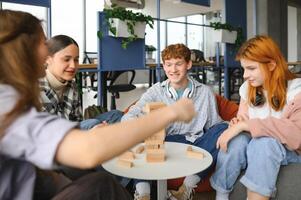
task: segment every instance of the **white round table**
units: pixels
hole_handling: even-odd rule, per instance
[[[208,168],[211,164],[213,159],[209,152],[203,149],[193,146],[194,151],[202,152],[206,156],[202,159],[198,159],[187,157],[186,154],[187,147],[191,145],[181,143],[169,142],[165,142],[165,162],[157,163],[147,163],[145,157],[145,151],[141,154],[135,154],[136,158],[133,162],[133,168],[125,168],[117,165],[117,157],[104,163],[102,167],[111,173],[117,175],[130,178],[148,180],[158,180],[158,200],[166,199],[167,189],[167,179],[171,179],[188,176],[189,175],[195,174]],[[135,153],[135,149],[140,145],[138,145],[132,149]]]

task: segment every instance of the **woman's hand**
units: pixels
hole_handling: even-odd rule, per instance
[[[230,127],[238,123],[240,120],[239,116],[232,118],[229,123],[229,127]]]
[[[236,124],[241,121],[245,121],[249,119],[248,116],[244,115],[246,116],[242,115],[238,115],[238,116],[231,119],[229,123],[229,125],[230,127]]]
[[[237,136],[240,132],[244,131],[248,131],[248,126],[246,122],[244,121],[240,121],[235,124],[234,124],[227,129],[222,133],[218,139],[216,144],[216,148],[220,148],[221,150],[225,152],[227,151],[227,147],[229,142],[233,137]]]

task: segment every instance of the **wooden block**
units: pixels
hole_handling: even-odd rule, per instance
[[[187,149],[186,154],[188,157],[199,159],[203,159],[204,158],[204,154],[201,152],[193,151],[192,147],[190,145]]]
[[[152,103],[147,103],[144,107],[143,111],[146,113],[149,113],[154,110],[159,109],[166,106],[166,104],[162,102],[150,102]]]
[[[163,145],[164,144],[164,140],[160,140],[156,139],[157,140],[150,139],[146,139],[145,142],[146,145]]]
[[[193,151],[192,146],[188,146],[187,149],[187,151]]]
[[[146,149],[146,153],[149,154],[165,154],[165,149],[163,148],[159,148],[157,149]]]
[[[118,166],[123,167],[129,168],[133,167],[133,162],[125,160],[118,160],[117,163]]]
[[[126,152],[119,156],[119,160],[133,161],[135,158],[135,156],[133,152],[129,151]]]
[[[164,148],[164,144],[148,144],[150,145],[145,145],[145,149],[157,149]]]
[[[144,147],[145,146],[141,145],[140,146],[136,148],[135,153],[140,154],[144,151]]]
[[[164,162],[165,160],[165,154],[146,154],[146,161],[151,163],[156,162]]]

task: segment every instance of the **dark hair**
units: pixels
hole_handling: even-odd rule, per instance
[[[64,35],[57,35],[48,40],[47,43],[49,55],[53,55],[57,52],[72,44],[77,45],[75,46],[79,47],[76,41],[72,38],[68,36]]]
[[[18,99],[13,109],[0,117],[0,138],[4,133],[6,128],[21,114],[33,107],[37,108],[38,110],[41,108],[41,104],[39,100],[40,91],[39,87],[38,80],[45,73],[42,67],[40,61],[38,50],[38,47],[44,36],[43,30],[41,25],[41,21],[29,13],[18,11],[4,10],[0,10],[0,83],[10,85],[19,93]]]

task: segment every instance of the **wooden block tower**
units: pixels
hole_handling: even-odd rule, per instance
[[[165,135],[165,129],[162,130],[155,134],[145,140],[146,157],[146,161],[149,162],[164,162],[165,160],[165,150],[164,145]],[[153,102],[145,105],[144,110],[145,113],[149,113],[153,111],[154,110],[159,109],[167,105],[161,102]]]

